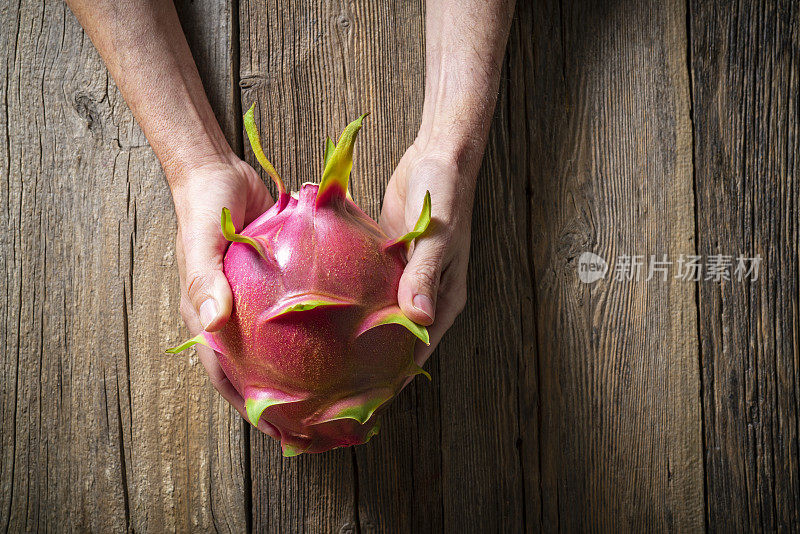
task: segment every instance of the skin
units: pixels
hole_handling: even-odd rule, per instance
[[[232,295],[222,269],[227,242],[219,230],[221,207],[229,207],[236,227],[241,229],[268,208],[273,202],[258,173],[234,153],[222,132],[211,109],[172,2],[164,0],[66,0],[95,45],[163,167],[174,201],[178,224],[176,246],[181,286],[181,315],[194,336],[202,329],[218,331],[231,314]],[[433,219],[429,231],[412,246],[397,297],[404,313],[414,321],[429,327],[431,347],[420,344],[415,358],[420,365],[425,362],[466,303],[466,281],[475,183],[496,101],[501,66],[514,6],[514,0],[428,0],[426,7],[426,81],[423,113],[418,135],[400,161],[387,186],[380,222],[390,237],[398,237],[414,227],[426,191],[431,191]],[[197,345],[200,358],[215,388],[246,418],[243,400],[222,372],[213,351]],[[263,420],[258,428],[276,438],[276,430]]]

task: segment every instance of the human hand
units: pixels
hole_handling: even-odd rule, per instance
[[[254,169],[237,158],[231,157],[232,162],[204,164],[187,172],[181,178],[170,180],[178,223],[176,246],[181,292],[180,313],[193,336],[204,330],[212,332],[221,329],[230,317],[233,299],[231,290],[223,271],[223,259],[228,243],[220,229],[220,214],[223,207],[227,207],[237,228],[244,228],[273,204],[272,199],[266,187]],[[213,350],[198,343],[195,347],[213,385],[228,402],[247,420],[244,400],[225,375]],[[273,426],[262,419],[258,424],[258,429],[279,440],[279,434]]]
[[[405,234],[414,227],[427,190],[431,195],[432,219],[427,231],[415,240],[408,254],[409,261],[401,278],[398,293],[399,304],[404,313],[415,322],[429,327],[431,345],[417,344],[415,361],[421,365],[428,359],[446,331],[464,307],[467,296],[466,278],[469,255],[472,206],[474,191],[474,176],[472,171],[460,170],[456,160],[443,151],[420,148],[421,143],[415,142],[402,157],[387,187],[379,222],[391,239]]]
[[[403,156],[387,187],[380,222],[391,238],[402,235],[414,226],[426,189],[431,193],[432,220],[428,231],[416,240],[399,285],[398,298],[401,309],[411,320],[429,327],[431,345],[427,347],[417,344],[415,359],[422,366],[466,303],[466,280],[475,180],[486,143],[497,96],[503,55],[514,8],[514,0],[443,0],[426,3],[426,58],[425,95],[419,133],[414,143]]]

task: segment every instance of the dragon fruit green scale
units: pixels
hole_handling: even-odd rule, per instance
[[[326,140],[323,175],[320,184],[305,183],[297,193],[287,194],[283,182],[263,153],[252,106],[243,119],[256,158],[278,187],[277,203],[237,234],[229,211],[223,207],[221,219],[222,233],[231,242],[224,258],[224,271],[234,295],[233,312],[223,329],[214,333],[204,332],[168,352],[177,353],[199,342],[215,350],[224,373],[244,399],[248,418],[255,427],[262,417],[279,431],[284,457],[365,443],[379,431],[378,414],[413,375],[428,374],[414,362],[413,353],[417,339],[429,344],[428,330],[407,318],[398,306],[397,293],[409,243],[424,233],[430,221],[430,194],[426,194],[419,220],[412,232],[393,240],[351,200],[348,190],[354,142],[365,115],[348,125],[337,143]]]

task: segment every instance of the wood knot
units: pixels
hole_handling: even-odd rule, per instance
[[[240,89],[247,90],[266,84],[266,77],[262,75],[258,74],[251,74],[242,76],[239,82]]]
[[[87,129],[92,133],[93,137],[100,137],[102,134],[102,125],[101,114],[98,108],[96,100],[84,93],[79,93],[75,95],[73,105],[76,111],[82,118],[85,121]]]

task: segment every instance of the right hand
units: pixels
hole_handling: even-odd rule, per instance
[[[224,206],[229,209],[236,227],[239,231],[274,204],[267,188],[255,170],[245,162],[233,157],[231,162],[206,163],[185,172],[179,179],[170,180],[178,224],[176,247],[181,289],[180,314],[194,337],[204,329],[209,332],[219,331],[228,320],[232,310],[233,296],[223,269],[223,258],[229,242],[222,235],[220,224],[221,211]],[[213,385],[220,393],[247,420],[244,401],[224,373],[213,350],[198,343],[195,347]],[[275,438],[280,439],[279,431],[262,419],[258,426],[259,430]]]

